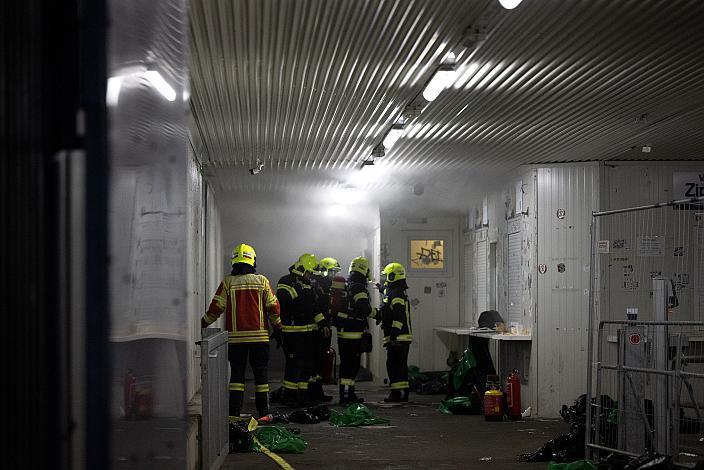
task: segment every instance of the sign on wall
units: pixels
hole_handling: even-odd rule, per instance
[[[704,197],[704,171],[700,172],[673,172],[673,196],[675,200],[697,197]]]

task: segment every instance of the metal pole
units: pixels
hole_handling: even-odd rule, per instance
[[[669,202],[651,204],[647,205],[604,211],[596,211],[592,212],[593,217],[597,217],[628,212],[632,212],[671,206],[686,204],[691,204],[704,203],[704,197],[695,197],[686,199],[669,201]]]
[[[587,393],[585,445],[585,455],[591,459],[591,450],[588,446],[592,435],[592,398],[593,400],[592,386],[594,370],[593,369],[593,353],[595,314],[594,302],[595,278],[596,267],[595,266],[596,251],[595,247],[596,239],[596,217],[592,217],[592,221],[590,229],[591,243],[591,249],[590,268],[589,272],[590,278],[589,303],[588,336]]]
[[[594,437],[596,442],[599,442],[600,436],[600,431],[601,405],[602,407],[601,398],[601,368],[602,358],[603,324],[600,322],[597,332],[597,342],[596,387],[595,407],[597,408],[597,413],[595,419]],[[588,408],[591,408],[591,403],[588,403]]]

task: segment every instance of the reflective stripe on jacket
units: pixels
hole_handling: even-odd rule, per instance
[[[229,333],[229,343],[236,343],[269,342],[269,323],[275,328],[280,328],[281,323],[279,302],[272,291],[268,279],[263,275],[251,273],[252,274],[230,275],[225,277],[219,286],[204,317],[205,322],[209,324],[213,322],[224,313],[226,320],[226,328]]]
[[[411,308],[410,303],[404,289],[391,287],[387,287],[387,292],[383,300],[383,320],[384,344],[394,341],[405,342],[412,342],[413,338],[412,333]]]

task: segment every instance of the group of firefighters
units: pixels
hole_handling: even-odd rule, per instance
[[[371,275],[368,259],[358,256],[351,261],[347,279],[339,274],[341,268],[336,259],[328,257],[319,260],[311,253],[302,254],[289,269],[289,273],[280,279],[274,292],[267,277],[256,273],[256,254],[252,245],[240,244],[232,252],[232,272],[222,280],[207,311],[200,321],[203,329],[223,315],[229,336],[228,355],[231,369],[229,388],[229,416],[238,418],[242,411],[246,365],[249,360],[254,376],[256,409],[260,417],[269,415],[269,382],[268,371],[270,338],[275,340],[277,349],[282,346],[286,357],[281,402],[288,407],[299,407],[332,400],[324,393],[322,375],[325,356],[331,345],[331,328],[336,327],[340,359],[339,374],[339,400],[342,405],[362,402],[355,392],[355,381],[360,368],[361,354],[370,347],[369,318],[382,327],[387,355],[386,365],[391,391],[385,402],[407,402],[409,389],[407,363],[412,334],[410,303],[407,296],[406,271],[402,264],[395,262],[389,264],[383,269],[384,284],[375,284],[384,298],[379,308],[372,307],[368,289]]]

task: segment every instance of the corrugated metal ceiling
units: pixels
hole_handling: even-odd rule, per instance
[[[266,171],[285,176],[315,170],[316,178],[358,165],[381,140],[403,108],[416,98],[447,51],[459,51],[468,26],[487,26],[488,37],[479,47],[459,55],[457,81],[425,109],[383,159],[389,168],[458,172],[504,171],[527,163],[617,159],[702,159],[704,146],[704,1],[602,0],[525,0],[516,10],[501,10],[496,1],[436,0],[297,0],[193,0],[191,8],[192,138],[194,148],[218,187],[237,189],[233,176],[263,160]],[[654,148],[648,155],[639,151],[646,143]],[[267,184],[285,184],[273,175]]]

